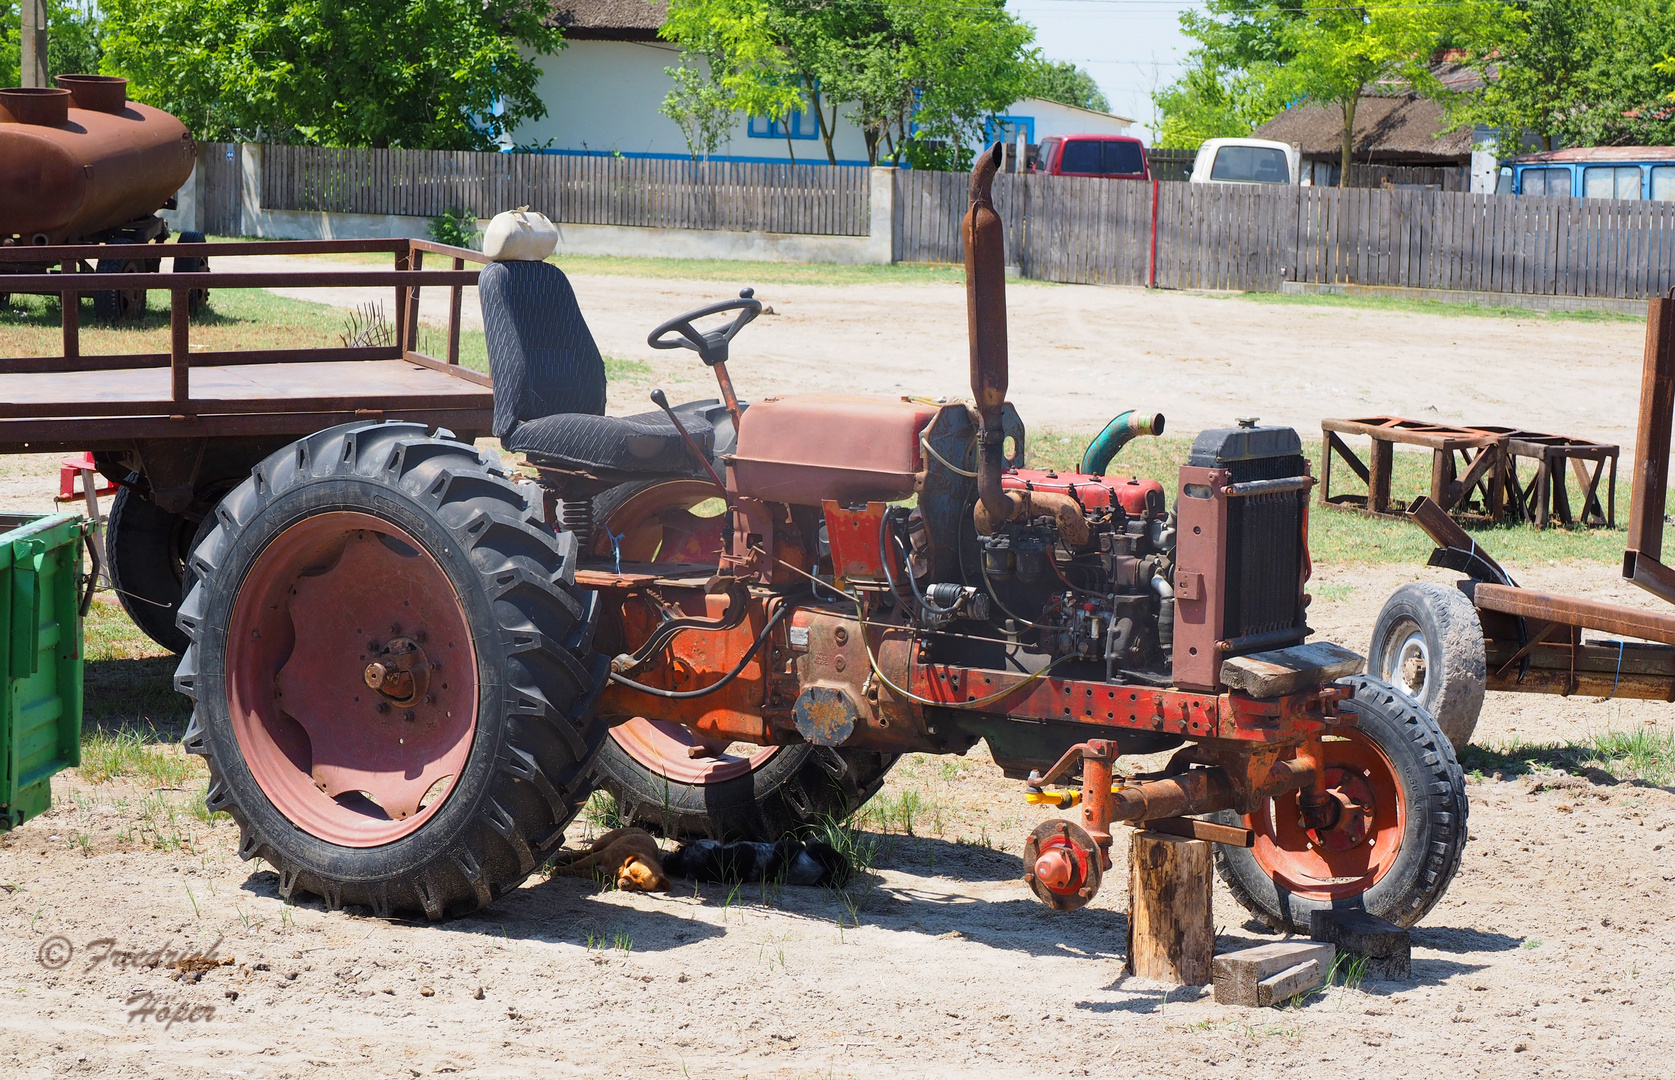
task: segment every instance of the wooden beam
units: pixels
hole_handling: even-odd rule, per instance
[[[1211,963],[1214,952],[1214,929],[1212,915],[1212,862],[1209,843],[1155,832],[1142,832],[1132,835],[1130,853],[1130,909],[1127,969],[1138,977],[1185,985],[1202,985],[1211,981]]]

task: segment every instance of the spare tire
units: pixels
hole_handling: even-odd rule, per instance
[[[606,662],[593,653],[594,596],[574,586],[574,538],[550,532],[493,455],[411,423],[358,423],[320,432],[268,457],[216,507],[215,524],[191,558],[198,579],[183,605],[179,623],[192,641],[176,673],[177,687],[195,700],[185,748],[206,758],[210,771],[209,810],[230,812],[241,828],[239,855],[263,860],[278,872],[280,895],[316,894],[330,907],[363,905],[380,917],[419,912],[434,920],[475,910],[515,887],[554,850],[590,786],[588,774],[605,729],[591,714]]]

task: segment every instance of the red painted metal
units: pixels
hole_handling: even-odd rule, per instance
[[[1393,766],[1367,737],[1352,729],[1321,742],[1324,770],[1323,789],[1341,809],[1331,828],[1310,828],[1303,824],[1298,792],[1279,794],[1244,818],[1245,825],[1256,833],[1253,854],[1282,890],[1315,900],[1328,901],[1364,895],[1391,869],[1400,850],[1409,798],[1419,797],[1402,791]]]
[[[1164,488],[1158,481],[1094,476],[1073,472],[1055,472],[1048,470],[1021,469],[1008,472],[1002,476],[1002,487],[1007,490],[1068,494],[1085,509],[1093,510],[1119,506],[1129,515],[1139,516],[1146,514],[1148,500],[1155,500],[1155,507],[1161,509],[1164,505]]]
[[[235,599],[228,632],[227,683],[229,713],[242,756],[265,795],[296,826],[325,841],[350,847],[372,847],[392,842],[415,831],[441,808],[471,750],[477,726],[478,684],[475,647],[459,598],[444,571],[417,540],[389,522],[361,512],[331,512],[307,518],[280,534],[258,557]],[[423,698],[403,707],[368,686],[368,666],[386,656],[385,644],[398,636],[416,642],[431,670]]]
[[[1109,867],[1109,861],[1093,838],[1073,822],[1057,819],[1043,822],[1034,829],[1024,846],[1025,880],[1039,899],[1058,910],[1069,911],[1081,908],[1096,894],[1101,884],[1103,871]]]
[[[1228,516],[1226,488],[1231,475],[1226,470],[1187,466],[1180,468],[1180,489],[1176,505],[1177,518],[1176,597],[1173,656],[1173,679],[1179,687],[1209,691],[1219,686],[1222,654],[1217,644],[1223,640],[1226,614],[1222,572],[1226,564]]]
[[[862,509],[849,510],[832,500],[825,500],[823,507],[833,571],[839,588],[847,588],[850,581],[878,582],[885,580],[880,542],[880,526],[889,504],[871,501]]]

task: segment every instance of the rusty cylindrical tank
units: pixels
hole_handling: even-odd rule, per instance
[[[191,175],[197,147],[184,125],[168,112],[126,100],[126,79],[92,75],[62,75],[57,88],[0,88],[0,240],[20,244],[57,244],[98,239],[103,232],[152,215],[167,202]]]

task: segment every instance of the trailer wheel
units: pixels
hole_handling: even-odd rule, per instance
[[[589,769],[605,730],[591,710],[606,668],[592,650],[593,596],[573,586],[574,540],[547,529],[493,456],[410,423],[360,423],[328,429],[269,456],[217,506],[216,523],[192,557],[198,581],[183,604],[179,623],[193,641],[177,670],[176,686],[195,700],[186,749],[206,757],[211,776],[207,806],[230,812],[240,826],[240,857],[261,859],[278,871],[280,895],[316,894],[331,908],[362,904],[382,918],[413,911],[434,919],[476,910],[516,886],[555,849],[589,787]]]
[[[173,271],[179,273],[209,273],[210,267],[208,258],[190,257],[178,257],[174,259]],[[207,307],[209,296],[209,289],[191,289],[188,296],[188,316],[197,316]],[[194,231],[188,231],[177,234],[176,243],[206,243],[206,238],[203,233]]]
[[[679,723],[638,716],[611,728],[595,767],[595,784],[615,797],[622,822],[674,838],[699,837],[772,841],[816,828],[824,818],[843,820],[875,794],[898,755],[855,749],[810,746],[709,746]],[[714,486],[707,481],[678,479],[638,481],[613,487],[594,498],[594,555],[606,558],[613,554],[613,537],[624,559],[700,561],[714,558],[720,549],[723,518],[711,503],[719,503]]]
[[[1485,647],[1481,623],[1473,603],[1457,589],[1432,582],[1412,582],[1399,587],[1386,602],[1375,623],[1368,655],[1368,672],[1393,686],[1428,710],[1459,754],[1470,741],[1484,700],[1486,677]]]
[[[126,485],[114,496],[106,523],[110,578],[120,604],[136,625],[155,642],[175,654],[183,653],[190,641],[174,622],[183,597],[187,561],[199,524],[165,510]]]
[[[121,322],[142,320],[147,310],[147,294],[145,289],[126,290],[100,290],[92,293],[94,317],[109,322]],[[98,259],[95,265],[96,273],[139,273],[154,270],[148,260],[136,258]],[[131,240],[111,239],[110,244],[131,244]]]
[[[1216,845],[1216,867],[1236,900],[1262,921],[1277,929],[1308,932],[1312,910],[1356,907],[1403,927],[1414,925],[1440,900],[1460,865],[1467,836],[1468,805],[1463,774],[1447,740],[1422,708],[1381,681],[1361,675],[1342,680],[1355,691],[1343,707],[1357,713],[1358,725],[1323,741],[1328,789],[1339,796],[1345,807],[1333,830],[1307,831],[1300,824],[1296,792],[1277,798],[1248,816],[1225,810],[1214,820],[1256,831],[1252,849]]]

